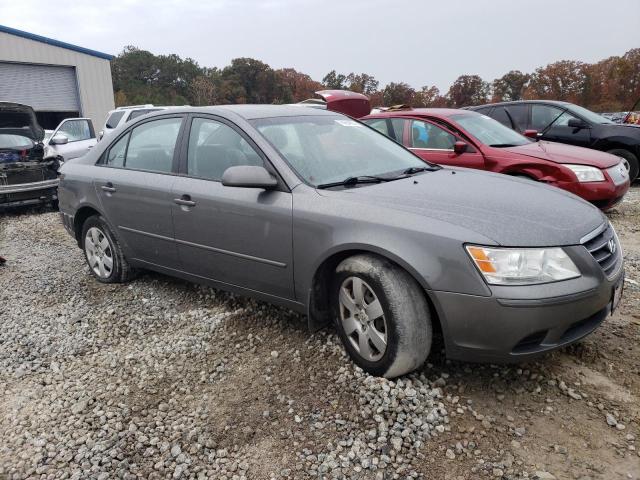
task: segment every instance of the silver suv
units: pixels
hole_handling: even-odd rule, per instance
[[[143,105],[125,106],[119,107],[114,110],[109,111],[104,127],[98,134],[98,140],[101,140],[105,135],[119,126],[148,113],[164,110],[177,107],[163,106],[155,106],[152,104],[145,104]]]

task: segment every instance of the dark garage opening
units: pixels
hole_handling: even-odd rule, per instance
[[[76,111],[67,111],[63,112],[55,111],[36,111],[36,115],[38,122],[43,129],[50,130],[54,130],[64,119],[69,118],[77,118],[81,115]]]

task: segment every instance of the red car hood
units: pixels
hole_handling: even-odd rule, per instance
[[[504,148],[500,150],[563,164],[577,164],[593,166],[603,169],[616,165],[620,162],[619,158],[610,154],[596,150],[569,145],[558,143],[542,141],[538,141],[520,146]]]

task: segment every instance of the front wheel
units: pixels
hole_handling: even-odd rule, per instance
[[[622,158],[625,166],[629,174],[629,179],[632,184],[638,177],[640,166],[638,159],[633,153],[627,150],[623,149],[614,149],[606,152],[611,154]]]
[[[345,259],[337,268],[332,287],[334,312],[338,333],[348,353],[356,364],[372,375],[392,378],[411,372],[423,364],[430,351],[432,339],[432,326],[425,294],[415,280],[405,271],[386,259],[372,255],[362,254]]]

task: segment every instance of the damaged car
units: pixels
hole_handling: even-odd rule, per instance
[[[494,173],[426,162],[408,149],[350,117],[329,110],[275,105],[229,105],[213,107],[183,108],[149,114],[119,127],[84,156],[65,163],[60,170],[60,214],[65,227],[81,248],[91,275],[101,283],[121,283],[133,279],[138,268],[151,270],[261,299],[306,314],[311,331],[333,322],[347,352],[358,366],[372,374],[393,378],[418,368],[430,354],[433,330],[442,333],[446,355],[451,359],[496,362],[521,362],[575,342],[595,331],[618,306],[624,286],[624,254],[612,225],[595,206],[559,188]]]
[[[91,120],[84,118],[65,119],[54,131],[46,132],[39,124],[33,108],[27,105],[9,102],[0,102],[0,208],[48,203],[53,204],[57,203],[58,168],[66,160],[84,155],[96,142]]]

